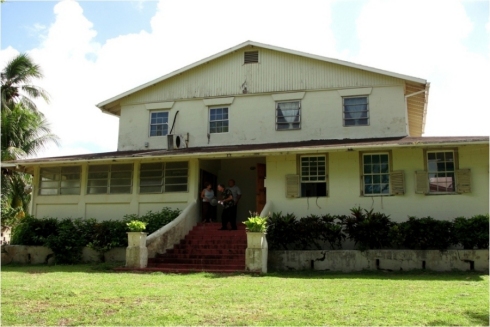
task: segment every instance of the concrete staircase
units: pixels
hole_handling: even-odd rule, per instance
[[[165,254],[157,254],[157,257],[148,259],[148,267],[144,269],[136,269],[143,271],[155,271],[181,273],[202,271],[220,273],[245,272],[245,255],[247,244],[247,239],[244,224],[237,223],[238,230],[219,230],[221,227],[221,223],[200,223],[194,227],[184,239],[172,249],[167,250]]]

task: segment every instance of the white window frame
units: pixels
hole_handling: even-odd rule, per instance
[[[80,195],[81,189],[81,166],[59,166],[57,167],[44,167],[40,168],[39,185],[39,189],[38,193],[40,196],[61,195]],[[75,186],[69,184],[74,182]],[[78,168],[78,171],[75,171],[74,168]]]
[[[166,111],[150,111],[149,133],[149,137],[152,137],[165,136],[168,134],[169,130],[169,126],[168,122],[169,118],[169,111],[165,110]],[[155,115],[162,114],[166,114],[166,122],[164,121],[160,122],[156,121],[155,122],[153,121],[154,117],[153,118],[154,113]],[[159,131],[155,131],[154,135],[153,132],[152,126],[159,127],[157,126],[162,126],[162,133],[160,134],[156,133]],[[159,117],[155,117],[156,120]],[[165,125],[166,127],[166,133],[165,130]]]
[[[146,194],[184,192],[188,192],[188,186],[189,164],[186,160],[181,162],[155,162],[141,163],[139,181],[139,194]],[[144,168],[147,164],[148,169]]]
[[[88,195],[111,194],[117,195],[120,194],[131,194],[132,192],[133,175],[134,169],[134,164],[103,164],[99,165],[88,165],[87,187],[86,191]],[[91,192],[94,190],[100,190],[100,192]],[[95,170],[97,166],[101,170]],[[106,170],[102,169],[107,166]],[[101,191],[105,188],[105,192]],[[122,190],[127,188],[127,190]]]
[[[275,107],[275,125],[276,131],[280,131],[301,130],[301,100],[295,100],[293,101],[284,101],[276,102]],[[283,115],[279,116],[279,111],[286,110],[298,110],[297,114],[293,115],[287,115],[289,116]],[[281,109],[280,106],[286,104],[290,103],[297,103],[297,109]],[[293,121],[287,121],[287,118],[293,118]],[[279,128],[279,126],[287,126],[287,128]],[[281,119],[285,121],[280,122]]]
[[[209,115],[208,132],[211,134],[219,134],[228,133],[229,131],[229,107],[225,106],[221,106],[219,107],[213,107],[209,108]],[[219,118],[216,118],[212,121],[213,111],[217,111],[215,110],[222,110],[222,111],[226,110],[226,119],[224,112],[222,112],[220,118],[217,112],[214,117],[218,116]],[[214,124],[215,122],[217,126],[212,127],[213,122]]]
[[[325,183],[325,195],[312,195],[315,197],[324,197],[328,196],[328,184],[327,161],[327,155],[303,155],[299,157],[299,172],[300,192],[300,197],[310,197],[305,194],[304,184],[314,184]],[[311,171],[312,165],[310,164],[306,166],[303,164],[307,162],[302,160],[308,158],[321,158],[322,160],[316,162],[323,162],[323,171],[320,165],[315,166],[316,171]],[[311,163],[310,159],[307,163]]]
[[[362,189],[361,194],[364,196],[387,196],[391,195],[391,154],[388,152],[372,152],[367,153],[361,153],[362,159],[361,169],[362,175]],[[383,162],[373,162],[374,156],[386,156],[387,160],[386,164],[387,166],[385,171],[383,171]],[[366,192],[367,185],[371,185],[374,190],[371,192]],[[377,185],[380,191],[377,192],[373,192]],[[369,162],[366,162],[366,157],[370,157]]]
[[[457,164],[456,159],[457,153],[453,150],[427,150],[425,156],[429,186],[428,190],[428,194],[452,194],[456,193],[456,182]],[[438,163],[436,162],[431,163],[429,159],[430,154],[436,154],[436,160],[440,160],[437,158],[440,153],[444,154],[443,156],[444,161],[440,163],[443,164],[445,168],[444,170],[439,170]],[[445,188],[447,189],[448,185],[452,186],[452,190],[442,190],[443,186],[437,185],[441,182],[434,180],[438,178],[444,178],[446,182],[442,181],[441,183],[446,185]],[[452,157],[452,161],[448,161],[445,155],[451,153]],[[452,178],[452,182],[450,183],[447,182],[448,175]],[[451,162],[452,162],[452,170],[447,169]],[[432,186],[430,185],[435,185],[436,190],[432,190]],[[445,176],[432,176],[435,175],[439,175],[441,174]],[[434,165],[436,165],[436,169],[434,169]]]
[[[342,106],[343,122],[343,126],[346,127],[370,126],[369,96],[365,95],[357,95],[355,96],[346,96],[342,97]],[[346,104],[346,100],[353,99],[360,99],[362,98],[366,99],[365,104],[366,110],[356,111],[361,113],[365,112],[366,117],[352,118],[351,117],[347,118],[347,114],[352,114],[345,110],[347,106],[358,106],[364,104]],[[362,124],[356,122],[361,120],[365,120],[366,122]],[[354,122],[354,124],[349,124],[346,122]]]

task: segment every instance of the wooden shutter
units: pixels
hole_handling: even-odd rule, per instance
[[[415,193],[422,194],[427,194],[429,190],[429,182],[428,175],[427,171],[415,171]]]
[[[404,175],[404,171],[400,170],[396,171],[394,171],[390,173],[391,190],[391,194],[396,195],[401,195],[405,194],[405,186]]]
[[[461,193],[470,193],[471,191],[471,183],[470,179],[471,179],[470,169],[461,169],[455,171],[456,187],[456,192]]]
[[[286,197],[289,198],[299,198],[300,196],[300,186],[299,175],[286,175]]]

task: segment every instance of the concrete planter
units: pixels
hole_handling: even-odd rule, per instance
[[[247,232],[247,238],[246,261],[246,269],[249,271],[253,271],[258,272],[267,273],[268,246],[265,233],[257,232]]]
[[[146,245],[146,241],[147,233],[141,232],[128,232],[128,246],[126,249],[126,267],[133,268],[146,268],[148,261],[148,251]]]

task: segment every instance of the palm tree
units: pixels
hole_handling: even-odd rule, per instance
[[[43,98],[46,102],[49,102],[49,96],[47,92],[41,88],[30,83],[34,79],[42,78],[43,75],[39,66],[35,64],[27,54],[20,54],[9,62],[0,74],[1,76],[1,111],[11,110],[14,104],[19,103],[30,110],[37,111],[37,105],[32,101],[39,98]]]
[[[2,162],[24,158],[35,154],[50,142],[58,143],[58,137],[51,133],[50,129],[46,121],[40,112],[25,109],[21,104],[14,104],[11,110],[1,110],[1,158]],[[31,197],[30,192],[26,190],[26,186],[32,183],[32,176],[22,173],[2,168],[1,193],[1,208],[2,220],[1,222],[2,230],[13,225],[20,218],[24,217],[28,212],[28,207]]]
[[[1,112],[1,161],[7,161],[21,159],[30,156],[35,155],[51,141],[58,145],[59,139],[51,132],[47,122],[41,113],[24,108],[21,104],[15,104],[10,111],[5,110]]]

